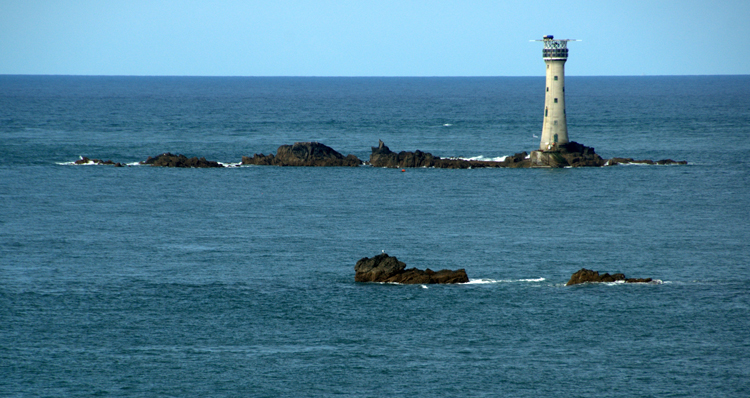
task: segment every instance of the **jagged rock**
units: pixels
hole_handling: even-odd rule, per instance
[[[415,268],[405,269],[406,265],[395,257],[383,253],[371,258],[363,258],[358,261],[355,266],[355,281],[360,282],[386,282],[406,284],[434,284],[439,283],[444,284],[465,283],[469,281],[468,277],[464,269],[460,269],[455,271],[449,270],[442,270],[437,272],[427,269],[423,271]]]
[[[369,162],[373,167],[396,168],[410,168],[427,167],[457,169],[496,167],[507,167],[505,162],[452,159],[441,158],[437,156],[417,150],[413,152],[402,151],[398,153],[392,152],[384,143],[380,139],[378,147],[371,147],[372,151]],[[525,158],[526,152],[514,155]]]
[[[591,283],[610,282],[623,281],[626,283],[645,283],[652,282],[653,278],[626,278],[624,274],[618,273],[611,275],[608,272],[600,276],[598,271],[594,271],[583,268],[582,269],[573,274],[570,279],[566,284],[567,286],[584,283]]]
[[[407,167],[432,167],[436,158],[431,154],[422,152],[418,150],[415,152],[405,152],[397,153],[393,152],[384,144],[382,140],[379,140],[379,146],[370,148],[372,151],[369,162],[374,167],[398,168]]]
[[[242,156],[242,165],[265,165],[288,166],[311,166],[315,167],[338,166],[347,166],[352,167],[361,165],[362,161],[355,156],[351,154],[345,157],[340,153],[325,145],[317,142],[297,142],[292,145],[283,145],[279,147],[275,156],[272,154],[266,156],[262,154],[256,154],[252,157]]]
[[[183,155],[174,155],[170,153],[165,153],[154,157],[149,157],[147,160],[139,163],[159,167],[168,167],[191,168],[204,168],[223,167],[220,163],[213,161],[208,161],[203,157],[199,158],[195,157],[189,158]]]

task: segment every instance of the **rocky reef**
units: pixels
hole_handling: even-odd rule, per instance
[[[208,161],[203,157],[199,158],[195,157],[189,158],[183,155],[174,155],[170,153],[164,153],[155,157],[150,157],[145,161],[139,163],[141,164],[159,167],[197,168],[208,168],[225,167],[216,161]]]
[[[276,155],[270,154],[269,155],[257,154],[251,157],[243,156],[241,164],[246,165],[264,165],[287,166],[328,167],[331,166],[345,166],[352,167],[361,165],[363,162],[358,158],[351,154],[345,157],[340,153],[325,145],[317,142],[297,142],[292,145],[283,145],[278,148]]]
[[[461,169],[491,167],[509,167],[506,162],[486,161],[441,158],[437,156],[417,150],[414,152],[409,152],[403,151],[398,153],[392,152],[380,139],[378,147],[372,147],[372,152],[370,156],[369,162],[373,167],[396,168],[409,168],[428,167],[454,169]],[[514,155],[510,164],[517,160],[519,162],[528,155],[524,152]]]
[[[611,275],[607,273],[600,275],[599,272],[582,268],[582,269],[574,273],[566,284],[566,286],[574,285],[584,283],[593,283],[610,282],[623,281],[626,283],[649,283],[655,281],[651,278],[626,278],[624,274],[618,273]]]
[[[547,151],[534,151],[530,154],[523,152],[507,157],[502,161],[485,161],[454,159],[445,159],[418,150],[414,152],[393,152],[380,140],[378,147],[372,147],[372,153],[370,157],[370,164],[375,167],[398,168],[428,167],[457,169],[474,168],[498,167],[519,168],[552,168],[575,167],[596,167],[609,166],[624,163],[663,164],[687,164],[686,161],[675,161],[667,159],[657,161],[647,160],[635,160],[628,158],[615,158],[607,160],[598,155],[593,148],[575,142],[571,142],[559,145],[553,150]]]
[[[595,152],[594,148],[573,142],[558,145],[554,149],[545,151],[535,150],[530,153],[522,152],[506,157],[501,161],[488,161],[444,158],[418,150],[412,152],[402,151],[397,153],[392,151],[379,139],[379,145],[371,148],[372,152],[369,159],[369,164],[374,167],[391,168],[435,168],[458,169],[483,168],[545,168],[614,166],[620,164],[645,164],[656,165],[687,164],[687,161],[677,161],[666,159],[656,161],[617,157],[605,160]],[[363,161],[351,154],[345,156],[330,147],[318,142],[297,142],[292,145],[283,145],[279,147],[276,154],[256,154],[252,157],[242,156],[241,165],[268,165],[283,166],[328,167],[337,166],[354,167],[362,165]],[[150,158],[140,164],[165,167],[225,167],[220,163],[196,157],[188,158],[183,155],[174,155],[169,152]],[[107,164],[123,166],[110,160],[105,161],[83,157],[74,164]]]
[[[355,282],[385,282],[407,284],[446,284],[465,283],[469,281],[468,277],[464,269],[454,270],[443,270],[435,272],[429,269],[424,270],[419,270],[415,268],[406,269],[406,265],[395,257],[392,257],[385,253],[383,253],[371,258],[363,258],[358,261],[355,266]]]

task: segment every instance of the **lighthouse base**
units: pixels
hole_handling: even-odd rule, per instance
[[[576,142],[569,142],[557,146],[555,150],[547,151],[537,150],[531,152],[530,159],[532,167],[545,168],[580,167],[592,166],[597,167],[602,166],[607,162],[596,154],[593,148],[585,146]]]

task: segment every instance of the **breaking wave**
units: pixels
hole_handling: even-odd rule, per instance
[[[485,278],[471,279],[465,284],[486,284],[509,283],[515,283],[542,282],[546,281],[546,278],[541,277],[539,278],[513,279],[491,279]]]
[[[504,162],[507,157],[508,156],[503,156],[491,158],[483,156],[484,155],[480,155],[478,156],[465,158],[463,157],[459,157],[455,159],[474,161],[487,161]]]

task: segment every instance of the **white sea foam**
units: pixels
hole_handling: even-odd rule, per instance
[[[89,159],[89,161],[85,163],[76,163],[77,161],[60,162],[56,162],[56,164],[61,165],[65,165],[88,166],[92,166],[103,165],[100,163],[95,162],[91,159]],[[124,165],[129,166],[141,166],[142,164],[138,161],[134,162],[128,163],[124,163]],[[83,160],[83,156],[79,156],[79,160]]]
[[[546,280],[546,278],[541,277],[539,278],[515,279],[491,279],[485,278],[471,279],[465,284],[485,284],[508,283],[531,282],[542,282]]]
[[[619,280],[612,282],[603,282],[604,285],[611,286],[622,285],[626,284],[629,285],[633,284],[640,285],[659,285],[665,283],[661,280],[657,279],[653,279],[652,281],[648,282],[627,282],[624,280]]]
[[[97,164],[92,161],[90,159],[89,161],[85,163],[77,164],[76,161],[63,162],[59,162],[56,164],[61,165],[93,165]],[[83,156],[79,156],[79,160],[83,160],[84,157]]]
[[[546,278],[542,277],[538,278],[522,279],[518,280],[520,281],[525,282],[541,282],[546,280]]]
[[[457,159],[463,160],[474,161],[485,161],[504,162],[507,157],[508,156],[503,156],[492,158],[484,157],[483,155],[479,155],[479,156],[465,158],[463,157],[458,157]]]
[[[469,282],[464,283],[466,284],[485,284],[498,283],[498,281],[496,280],[480,278],[481,279],[470,279]]]

